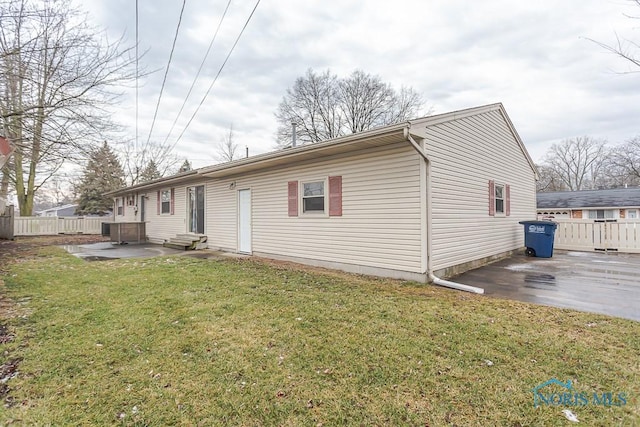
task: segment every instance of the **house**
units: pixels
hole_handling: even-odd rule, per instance
[[[186,172],[107,193],[115,197],[116,222],[145,222],[148,241],[162,243],[187,232],[207,235],[207,248],[293,261],[353,272],[427,282],[431,274],[447,277],[509,255],[524,246],[522,226],[517,222],[535,218],[535,191],[536,169],[502,104],[492,104],[428,117],[379,128],[318,143],[294,147]]]
[[[65,204],[36,212],[35,216],[46,217],[64,217],[75,216],[75,212],[78,205],[76,204]]]
[[[638,219],[640,214],[640,188],[620,188],[618,189],[591,190],[553,192],[542,192],[537,194],[537,214],[539,218],[568,219]]]

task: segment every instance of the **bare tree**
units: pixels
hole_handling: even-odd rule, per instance
[[[297,78],[292,88],[288,89],[275,115],[280,125],[277,134],[277,142],[280,147],[289,145],[292,140],[292,123],[296,124],[296,138],[301,144],[318,142],[352,133],[360,132],[375,127],[399,122],[419,115],[425,106],[421,96],[411,88],[402,88],[398,93],[388,84],[383,82],[380,77],[371,75],[359,70],[355,71],[348,78],[340,79],[328,70],[319,74],[309,69],[304,76]]]
[[[545,165],[536,165],[537,167],[540,179],[536,182],[536,188],[537,192],[547,192],[564,191],[568,189],[554,169]]]
[[[606,173],[606,168],[609,156],[605,140],[595,139],[588,136],[584,136],[565,140],[559,143],[553,144],[547,153],[544,165],[551,169],[553,172],[567,188],[568,190],[575,191],[585,189],[596,188],[596,184],[602,175]]]
[[[139,147],[132,141],[116,145],[119,154],[123,161],[123,167],[125,174],[125,178],[128,185],[134,185],[142,181],[144,176],[144,181],[148,180],[150,175],[147,169],[150,163],[153,163],[154,175],[160,175],[155,178],[163,177],[169,175],[176,170],[181,160],[173,151],[173,146],[168,142],[161,143],[150,141],[145,142]]]
[[[636,136],[622,144],[615,147],[612,151],[611,161],[613,170],[617,172],[613,175],[619,178],[618,186],[634,185],[640,185],[640,136]]]
[[[341,116],[338,110],[339,97],[337,76],[331,74],[329,70],[320,74],[315,73],[312,69],[308,69],[304,77],[296,78],[293,88],[288,89],[275,115],[280,125],[278,131],[277,141],[282,147],[292,141],[292,123],[296,123],[296,138],[301,144],[317,142],[339,136],[342,125]]]
[[[616,33],[616,41],[612,44],[608,44],[591,39],[590,40],[606,50],[616,55],[630,63],[635,67],[640,67],[640,44],[632,40],[620,38]],[[640,0],[628,0],[637,6],[640,7]],[[640,19],[640,16],[627,16],[631,19]],[[635,70],[634,72],[639,72],[639,70]]]
[[[132,48],[123,49],[119,40],[113,43],[107,43],[99,37],[100,33],[89,27],[78,10],[74,9],[69,0],[3,0],[0,5],[0,68],[2,75],[0,82],[0,130],[16,148],[9,175],[16,192],[21,215],[32,215],[34,195],[66,162],[82,160],[101,139],[101,134],[113,126],[103,108],[115,100],[118,94],[113,91],[115,86],[135,77],[130,66],[133,62]]]
[[[352,133],[361,132],[374,127],[398,122],[416,117],[424,103],[421,96],[411,88],[404,88],[398,93],[388,84],[384,83],[379,76],[373,76],[357,69],[347,78],[343,79],[338,82],[339,93],[338,106],[346,124],[347,130]]]
[[[234,142],[233,124],[231,124],[229,128],[228,134],[224,135],[221,140],[217,145],[217,147],[215,155],[215,159],[219,162],[230,162],[236,159],[238,147],[237,143]]]

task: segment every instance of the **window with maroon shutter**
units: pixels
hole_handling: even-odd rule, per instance
[[[331,176],[328,178],[329,184],[329,216],[342,216],[342,176]]]
[[[511,212],[510,205],[510,185],[506,184],[505,187],[505,212],[506,216],[510,216]]]
[[[298,181],[288,181],[288,216],[293,217],[298,216]]]
[[[492,179],[489,182],[489,189],[488,187],[489,195],[489,215],[491,216],[495,216],[495,183]]]

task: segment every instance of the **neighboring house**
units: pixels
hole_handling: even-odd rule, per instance
[[[75,216],[75,212],[78,205],[76,204],[67,204],[47,209],[36,212],[35,216],[46,217],[64,217]]]
[[[592,190],[553,192],[542,192],[537,194],[537,214],[540,219],[564,219],[568,218],[579,219],[640,219],[640,188],[621,188],[619,189]]]
[[[523,247],[523,230],[518,221],[535,219],[535,181],[537,177],[535,167],[501,103],[408,121],[314,144],[290,148],[186,172],[114,191],[116,222],[145,222],[148,241],[162,243],[182,233],[206,234],[208,248],[288,260],[354,272],[422,281],[427,281],[430,273],[447,277],[510,254]]]

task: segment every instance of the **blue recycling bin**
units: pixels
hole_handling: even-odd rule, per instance
[[[519,223],[524,225],[526,252],[527,256],[532,256],[546,258],[551,258],[553,254],[554,236],[558,224],[550,221],[533,221],[520,221]]]

